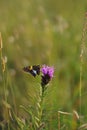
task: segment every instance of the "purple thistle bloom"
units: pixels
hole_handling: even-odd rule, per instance
[[[47,75],[49,75],[50,79],[53,77],[54,71],[54,67],[50,67],[45,65],[44,64],[41,70],[44,76]]]
[[[54,67],[51,67],[44,65],[43,66],[41,69],[42,73],[42,78],[41,82],[42,80],[41,85],[43,86],[49,83],[49,82],[52,78],[54,73]]]

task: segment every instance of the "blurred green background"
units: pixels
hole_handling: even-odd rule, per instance
[[[54,77],[49,86],[47,92],[45,104],[46,113],[45,117],[48,121],[49,126],[49,130],[57,129],[57,111],[60,110],[65,111],[72,112],[73,108],[79,112],[79,94],[80,72],[80,50],[82,34],[83,25],[85,12],[87,7],[87,1],[77,0],[23,0],[7,0],[9,1],[4,0],[0,0],[0,30],[2,35],[3,45],[3,56],[7,56],[7,68],[5,76],[6,76],[6,84],[7,88],[6,89],[7,101],[18,115],[25,118],[26,114],[20,110],[20,105],[35,105],[35,94],[37,90],[39,85],[40,79],[37,78],[35,79],[30,75],[25,74],[22,70],[23,67],[29,65],[46,64],[50,66],[54,66],[55,70]],[[82,113],[86,115],[87,113],[86,98],[87,98],[86,94],[84,94],[87,90],[86,85],[87,81],[86,66],[84,68],[83,88],[82,91],[85,96],[82,96]],[[0,74],[0,87],[1,115],[4,119],[5,115],[3,103],[4,96],[3,85],[3,81],[2,74]],[[85,62],[87,65],[86,61]]]

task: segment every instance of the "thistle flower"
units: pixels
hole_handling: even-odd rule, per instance
[[[41,69],[42,73],[41,85],[44,86],[48,84],[49,82],[53,77],[54,71],[54,67],[51,67],[44,65],[43,66]]]

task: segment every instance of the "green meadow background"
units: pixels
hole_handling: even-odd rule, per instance
[[[41,65],[45,64],[50,66],[54,66],[55,70],[54,76],[48,87],[47,92],[44,103],[45,113],[44,119],[47,123],[47,130],[58,130],[58,111],[70,112],[71,114],[73,110],[75,110],[84,117],[84,121],[82,122],[86,123],[87,115],[87,65],[87,59],[86,52],[83,57],[84,59],[82,67],[82,91],[81,114],[80,111],[79,97],[80,75],[80,68],[81,64],[80,61],[80,57],[82,37],[82,33],[85,13],[87,9],[87,1],[85,0],[43,0],[0,0],[0,31],[2,35],[2,40],[3,44],[2,55],[7,59],[6,68],[4,74],[2,72],[2,63],[0,63],[0,121],[2,126],[3,120],[7,121],[9,119],[8,109],[12,109],[17,116],[24,119],[29,116],[20,108],[20,105],[24,105],[26,108],[29,104],[31,107],[36,105],[36,100],[35,93],[37,92],[40,85],[40,78],[38,77],[34,78],[32,75],[24,73],[22,70],[23,67],[29,65],[35,65],[39,64]],[[85,39],[85,51],[86,49],[86,45],[87,41]],[[67,120],[68,116],[65,116],[66,121]],[[13,129],[16,130],[16,128]]]

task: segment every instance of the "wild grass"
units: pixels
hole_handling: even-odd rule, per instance
[[[32,0],[28,1],[28,0],[23,1],[17,0],[13,1],[9,0],[8,2],[4,1],[0,2],[0,57],[0,130],[37,130],[38,127],[41,130],[80,130],[87,129],[87,107],[86,103],[87,95],[87,86],[86,88],[87,80],[87,48],[86,44],[87,38],[86,34],[87,30],[87,15],[83,21],[86,10],[87,0],[82,1],[80,0],[73,1],[69,0],[65,1],[55,1],[46,0],[42,1],[36,0],[37,1]],[[49,65],[54,66],[55,70],[54,78],[50,83],[47,90],[44,98],[43,105],[40,104],[41,99],[40,92],[40,77],[33,78],[30,74],[25,74],[22,70],[23,67],[29,65],[33,65],[35,64],[45,64]],[[43,115],[41,120],[41,113],[43,107]]]

